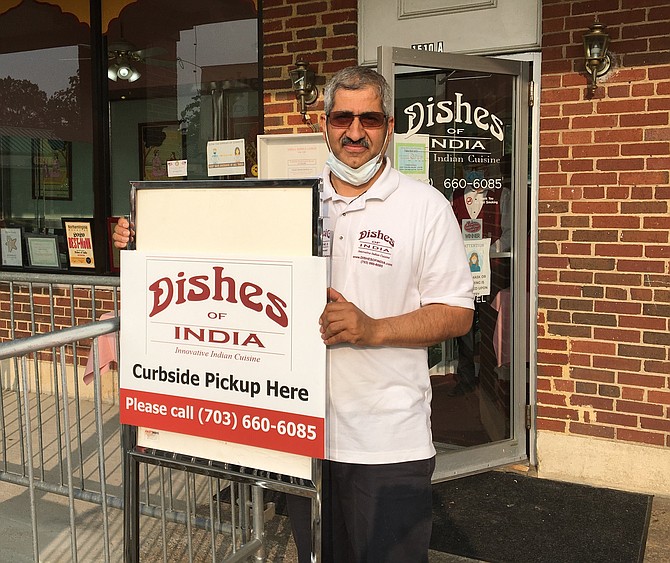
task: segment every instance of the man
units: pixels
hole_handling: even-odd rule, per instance
[[[430,427],[431,392],[426,346],[466,333],[471,325],[473,304],[472,281],[458,224],[447,200],[430,186],[409,179],[392,168],[385,154],[393,130],[392,101],[389,87],[382,76],[366,67],[351,67],[338,72],[325,88],[321,127],[331,153],[324,171],[324,254],[331,258],[332,284],[328,291],[329,301],[319,320],[323,341],[329,347],[328,428],[327,458],[324,465],[323,561],[391,563],[416,563],[427,560],[432,514],[431,481],[435,456]],[[289,509],[301,563],[310,561],[309,499],[289,495]],[[114,236],[117,246],[124,246],[130,235],[126,221],[117,226]]]

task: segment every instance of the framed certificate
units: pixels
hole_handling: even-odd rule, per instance
[[[95,261],[92,234],[92,229],[93,219],[89,218],[63,218],[62,222],[65,233],[69,268],[76,268],[95,269]]]
[[[61,269],[58,247],[58,237],[55,235],[49,235],[30,233],[25,235],[30,267],[48,268]]]
[[[33,139],[32,144],[33,176],[33,199],[56,200],[72,200],[72,143],[68,141],[45,139]]]
[[[167,161],[181,160],[186,158],[186,138],[178,121],[170,122],[139,123],[139,148],[140,176],[141,180],[154,181],[161,181],[168,180]]]
[[[2,266],[8,266],[21,267],[23,264],[22,239],[22,233],[21,228],[0,228],[0,252],[2,256]]]

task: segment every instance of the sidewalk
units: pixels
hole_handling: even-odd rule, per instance
[[[0,536],[0,561],[11,563],[32,562],[32,537],[30,517],[28,509],[28,493],[25,488],[7,483],[0,483],[0,528],[3,532]],[[54,563],[70,560],[69,527],[66,498],[46,493],[37,500],[39,513],[41,562]],[[668,563],[670,559],[670,497],[654,497],[644,563]],[[79,561],[88,562],[101,561],[100,544],[101,523],[96,516],[97,507],[86,503],[77,503],[77,539],[79,546]],[[290,526],[286,517],[278,515],[268,524],[268,561],[274,563],[297,563],[295,547],[290,536]],[[123,546],[122,513],[112,508],[110,512],[110,536],[112,540],[111,561],[121,562]],[[162,549],[152,541],[142,545],[141,562],[162,562]],[[431,550],[429,554],[429,563],[466,563],[476,561],[454,555]],[[179,561],[182,554],[188,560],[184,547],[178,543],[169,546],[169,561]],[[195,553],[194,561],[211,561],[211,555]],[[199,531],[202,535],[207,536],[207,532]],[[159,526],[160,522],[156,519],[155,524]]]

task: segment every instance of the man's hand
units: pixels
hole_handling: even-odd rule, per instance
[[[386,318],[373,318],[367,315],[354,304],[349,302],[336,290],[328,288],[328,302],[319,320],[322,339],[326,345],[345,343],[364,346],[425,347],[467,333],[472,323],[473,310],[439,303],[429,304],[408,313]]]
[[[364,313],[352,303],[348,302],[341,294],[332,288],[328,288],[328,302],[319,320],[322,339],[326,345],[330,345],[342,343],[348,343],[360,346],[371,345],[376,345],[375,338],[375,329],[377,321]]]
[[[129,221],[125,217],[121,217],[114,227],[112,238],[114,242],[114,246],[120,249],[125,249],[131,239],[134,235],[134,231],[130,227]]]

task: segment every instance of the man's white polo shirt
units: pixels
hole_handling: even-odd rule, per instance
[[[432,303],[440,303],[473,309],[472,280],[459,227],[448,200],[432,187],[404,176],[391,167],[388,158],[382,175],[368,191],[353,199],[340,197],[332,187],[328,166],[324,171],[324,248],[331,258],[331,286],[371,317],[378,318],[400,315]],[[336,461],[371,464],[390,463],[426,459],[435,454],[430,429],[430,401],[432,396],[425,348],[359,347],[338,344],[329,348],[328,458]]]

